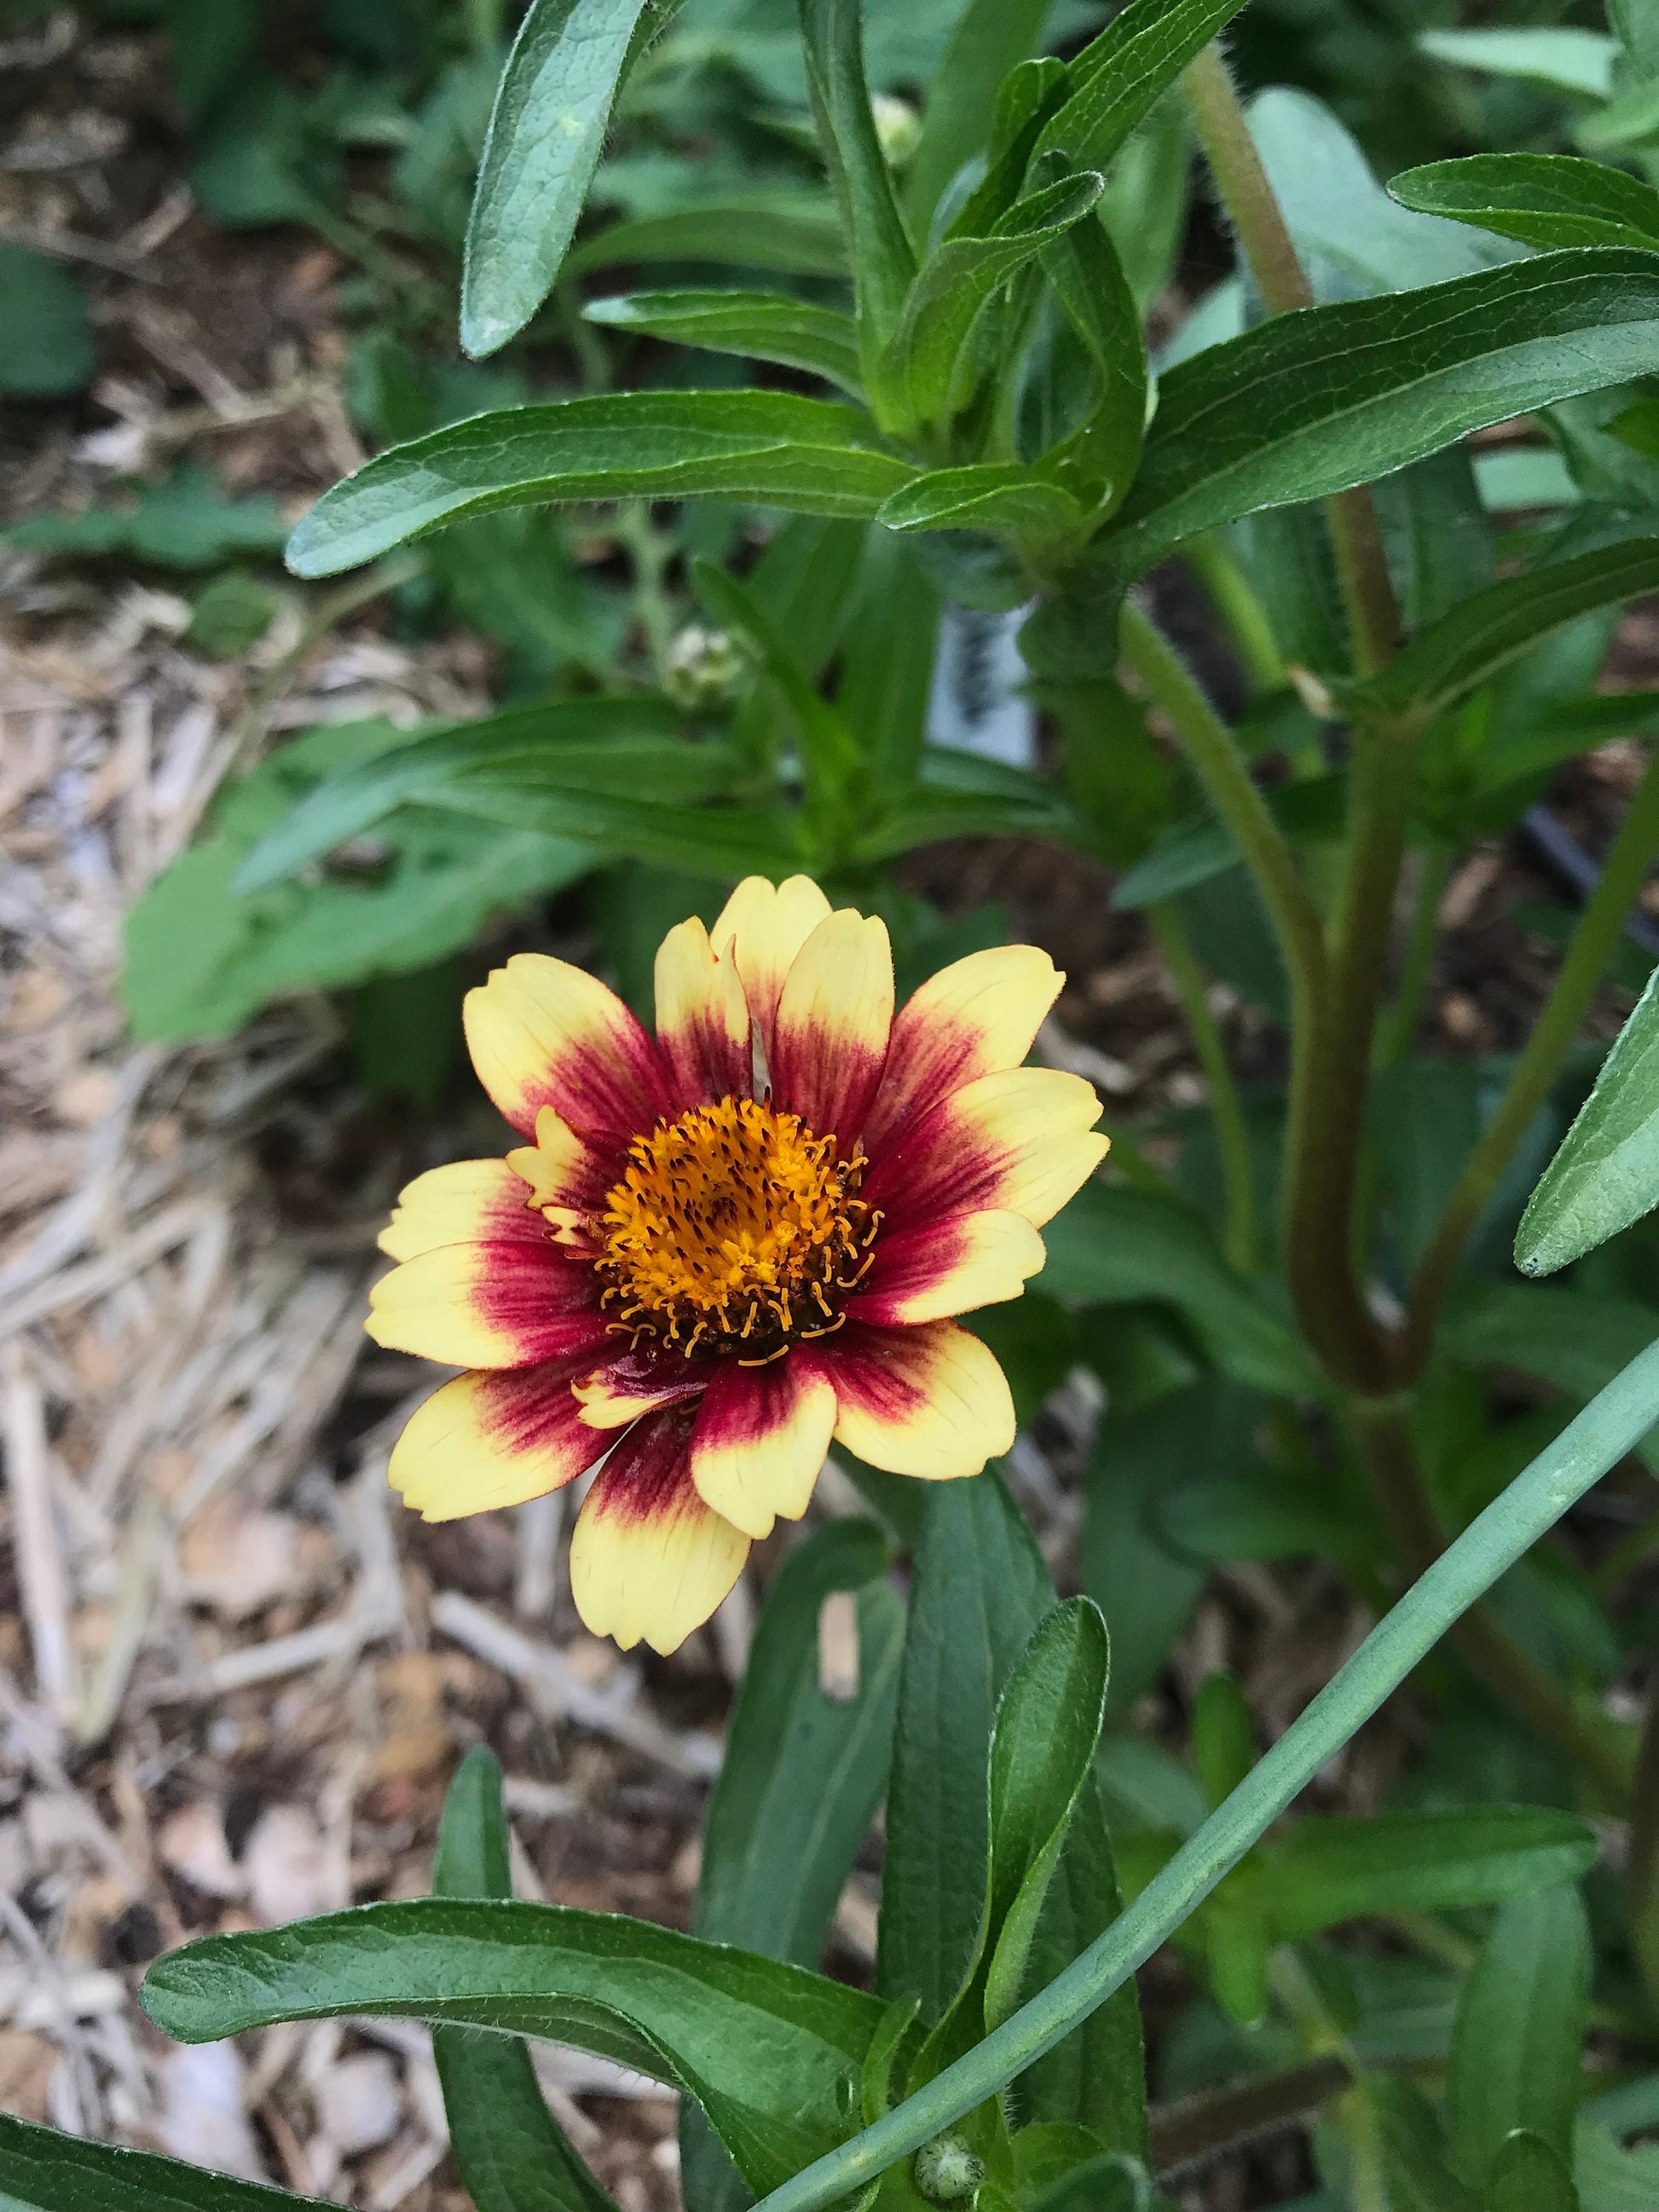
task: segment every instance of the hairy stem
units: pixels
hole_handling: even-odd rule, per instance
[[[1584,907],[1550,994],[1512,1073],[1502,1100],[1464,1167],[1416,1272],[1410,1295],[1407,1323],[1398,1356],[1396,1379],[1412,1381],[1427,1360],[1441,1304],[1471,1233],[1531,1123],[1549,1094],[1593,1000],[1659,847],[1659,752],[1654,753],[1631,803],[1595,890]]]
[[[1569,1757],[1612,1806],[1624,1804],[1631,1790],[1628,1766],[1613,1743],[1582,1714],[1566,1691],[1540,1670],[1484,1605],[1468,1609],[1450,1632],[1450,1640],[1470,1670],[1494,1696]],[[1424,1575],[1446,1553],[1446,1540],[1420,1470],[1410,1432],[1402,1414],[1390,1407],[1361,1405],[1358,1410],[1358,1426],[1377,1495],[1401,1566],[1413,1578]]]
[[[1218,532],[1194,540],[1182,548],[1182,557],[1194,572],[1224,624],[1241,659],[1251,692],[1255,696],[1277,690],[1286,682],[1285,665],[1266,612],[1251,584]]]
[[[1255,1271],[1256,1249],[1256,1212],[1254,1174],[1247,1125],[1221,1034],[1208,1002],[1204,978],[1176,905],[1161,901],[1149,909],[1149,920],[1175,987],[1187,1027],[1205,1078],[1220,1164],[1224,1197],[1224,1247],[1231,1264],[1243,1274]]]
[[[1182,82],[1185,100],[1208,166],[1258,293],[1269,314],[1293,312],[1313,305],[1311,290],[1218,46],[1211,45],[1188,67]],[[1334,496],[1325,503],[1337,568],[1359,672],[1370,673],[1387,660],[1397,646],[1401,625],[1371,495],[1363,487]]]

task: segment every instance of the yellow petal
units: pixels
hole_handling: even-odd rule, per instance
[[[827,898],[811,878],[798,874],[776,885],[759,875],[744,878],[732,892],[710,933],[714,951],[723,957],[731,948],[753,1018],[769,1052],[772,1024],[787,969],[811,933],[831,912]]]
[[[894,1018],[888,1060],[866,1132],[866,1146],[879,1145],[908,1116],[931,1108],[951,1092],[985,1074],[1012,1069],[1023,1061],[1065,981],[1046,952],[1030,945],[1017,945],[983,949],[947,966],[920,986]]]
[[[862,1196],[886,1216],[883,1236],[923,1225],[952,1214],[991,1209],[1019,1212],[1039,1228],[1072,1197],[1106,1156],[1108,1139],[1091,1132],[1101,1109],[1093,1089],[1082,1078],[1054,1069],[1021,1068],[983,1077],[961,1088],[929,1112],[911,1120],[880,1156],[865,1182]]]
[[[539,1243],[501,1242],[448,1245],[422,1253],[390,1271],[371,1287],[367,1332],[380,1345],[449,1364],[481,1370],[531,1366],[577,1346],[603,1343],[605,1328],[597,1309],[598,1280],[586,1263],[568,1258],[549,1237]]]
[[[732,1097],[749,1097],[753,1087],[750,1010],[733,960],[716,955],[702,920],[693,917],[671,929],[658,951],[653,975],[658,1048],[667,1066],[677,1108],[686,1109]]]
[[[581,1424],[570,1388],[572,1375],[591,1358],[591,1352],[579,1351],[538,1366],[496,1374],[465,1374],[446,1383],[416,1410],[394,1447],[388,1464],[388,1480],[408,1506],[436,1522],[525,1502],[561,1486],[586,1468],[605,1449],[605,1439]]]
[[[769,1059],[775,1100],[783,1109],[796,1113],[815,1134],[836,1134],[843,1158],[858,1139],[884,1065],[892,1018],[894,984],[890,947],[884,923],[847,908],[820,922],[798,953],[783,984]]]
[[[836,1421],[837,1396],[827,1374],[809,1347],[799,1347],[764,1366],[747,1368],[728,1360],[720,1366],[701,1403],[692,1446],[692,1474],[704,1502],[752,1539],[770,1535],[777,1516],[797,1521],[804,1514],[827,1455]]]
[[[532,1132],[540,1107],[551,1104],[576,1129],[627,1138],[651,1127],[666,1107],[666,1092],[655,1049],[637,1018],[606,986],[579,968],[541,954],[516,955],[464,1001],[464,1022],[471,1056],[481,1083],[507,1121],[526,1135]]]
[[[596,1635],[610,1635],[625,1650],[643,1640],[659,1653],[671,1653],[716,1610],[738,1580],[750,1549],[749,1539],[702,1502],[690,1477],[690,1449],[694,1415],[675,1409],[648,1415],[626,1433],[597,1474],[573,1531],[569,1560],[572,1595],[583,1623]]]
[[[947,1320],[911,1328],[880,1328],[851,1322],[822,1348],[836,1388],[839,1408],[835,1437],[860,1459],[886,1471],[932,1480],[963,1478],[981,1472],[988,1460],[1011,1449],[1017,1428],[1009,1385],[995,1357],[981,1340]]]
[[[984,1211],[952,1216],[892,1234],[878,1233],[873,1249],[873,1263],[860,1289],[844,1305],[849,1318],[887,1325],[912,1325],[970,1311],[1019,1297],[1028,1279],[1040,1271],[1047,1257],[1042,1237],[1025,1215],[1010,1211]]]
[[[520,1239],[538,1243],[546,1243],[546,1231],[522,1182],[504,1160],[492,1159],[455,1163],[428,1171],[404,1186],[390,1223],[377,1239],[381,1249],[400,1262],[446,1245]]]
[[[690,1360],[678,1352],[655,1351],[643,1347],[617,1352],[578,1377],[574,1388],[583,1422],[595,1430],[622,1428],[647,1412],[700,1395],[709,1379],[707,1360]]]

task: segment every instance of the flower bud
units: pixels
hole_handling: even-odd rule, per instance
[[[900,170],[911,160],[919,146],[921,135],[921,122],[918,112],[908,101],[894,95],[878,93],[872,95],[871,104],[877,137],[884,160],[890,169]]]
[[[945,2133],[935,2138],[915,2154],[912,2176],[919,2193],[933,2205],[943,2207],[965,2204],[974,2197],[985,2174],[984,2162],[958,2135]]]
[[[664,691],[674,704],[688,710],[704,711],[725,704],[735,687],[740,664],[739,652],[729,633],[690,623],[680,630],[673,639],[666,656],[662,681]]]

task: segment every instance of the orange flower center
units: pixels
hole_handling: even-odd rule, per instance
[[[688,1356],[698,1346],[758,1365],[780,1356],[792,1343],[826,1334],[841,1324],[836,1299],[862,1278],[879,1218],[856,1195],[866,1158],[837,1159],[833,1138],[815,1136],[794,1116],[754,1100],[730,1098],[695,1109],[633,1141],[623,1177],[609,1192],[601,1222],[605,1241],[597,1264],[608,1280],[602,1301],[615,1310],[617,1328],[678,1345]]]

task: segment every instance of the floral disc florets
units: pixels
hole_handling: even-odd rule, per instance
[[[599,1268],[607,1283],[602,1298],[620,1330],[677,1346],[689,1356],[696,1348],[735,1356],[741,1364],[763,1364],[782,1355],[791,1344],[828,1334],[840,1325],[839,1298],[854,1288],[869,1268],[879,1218],[856,1195],[866,1158],[838,1158],[834,1138],[812,1135],[798,1116],[751,1098],[728,1098],[696,1109],[632,1141],[626,1171],[607,1194]]]

